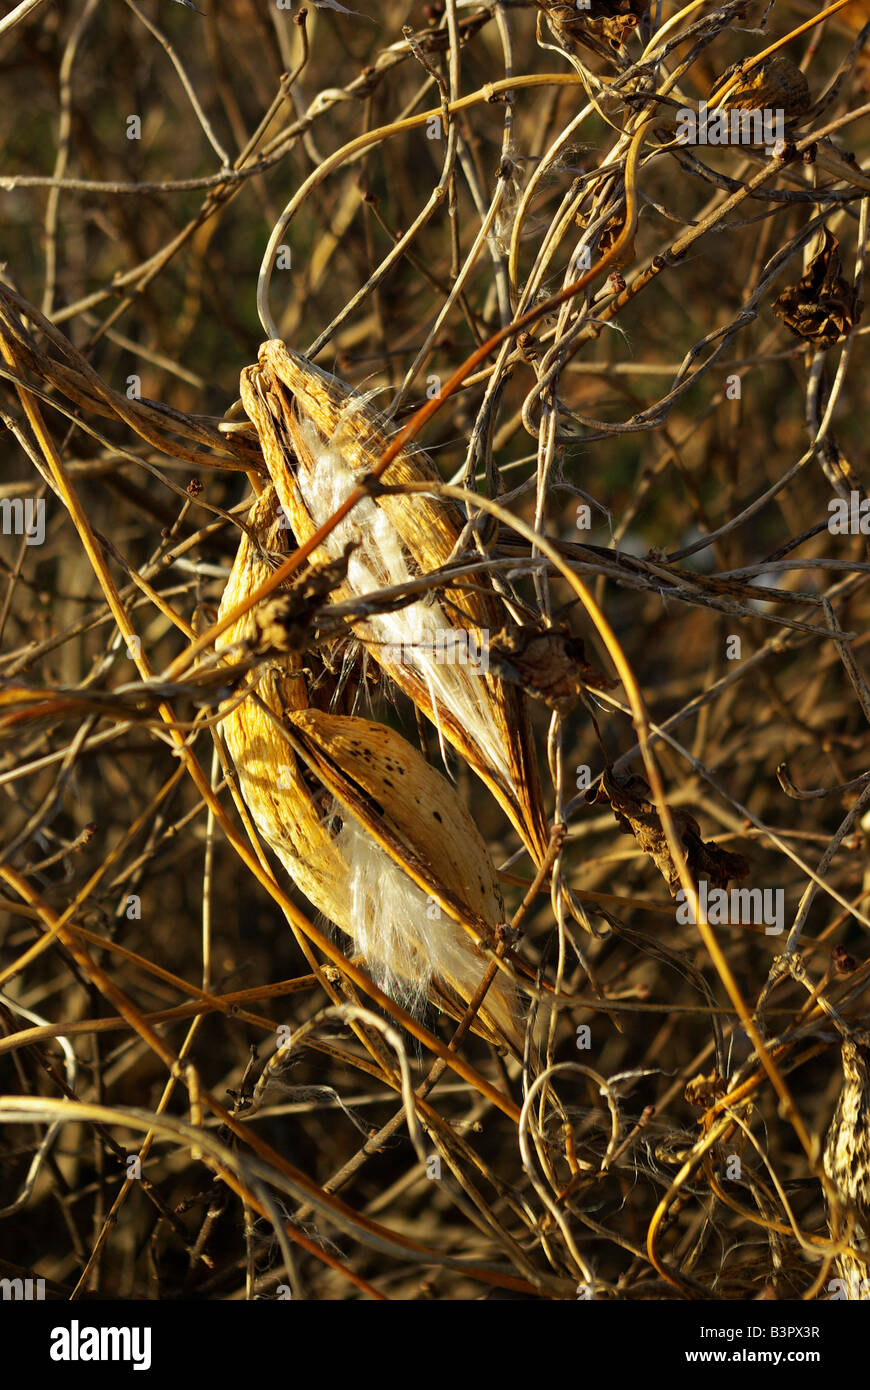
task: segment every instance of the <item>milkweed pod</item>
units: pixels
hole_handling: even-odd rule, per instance
[[[350,937],[379,986],[409,1007],[418,1008],[427,998],[459,1017],[481,982],[488,963],[474,936],[488,938],[503,919],[503,905],[488,851],[452,785],[398,734],[383,725],[309,708],[306,680],[298,654],[281,652],[265,660],[254,678],[257,697],[227,700],[220,728],[238,774],[240,790],[260,834],[314,907]],[[287,542],[275,493],[270,487],[248,514],[250,535],[243,535],[220,608],[222,618],[249,595],[272,571],[266,552]],[[520,1007],[512,981],[499,971],[490,985],[472,1031],[521,1055]],[[215,644],[228,661],[243,656],[260,631],[256,608],[226,630]]]
[[[827,1133],[823,1156],[824,1169],[835,1190],[838,1204],[838,1238],[859,1252],[870,1253],[870,1032],[856,1030],[852,1035],[843,1039],[841,1049],[843,1080],[841,1092]],[[843,1250],[835,1259],[848,1299],[857,1301],[867,1296],[870,1267],[853,1254]]]
[[[507,621],[504,607],[485,574],[476,574],[468,588],[445,587],[391,613],[373,613],[353,622],[354,631],[381,667],[439,729],[491,789],[538,862],[547,848],[548,835],[524,694],[488,670],[488,637]],[[367,399],[277,340],[261,346],[258,365],[241,373],[241,396],[246,410],[257,430],[268,469],[297,541],[304,543],[328,520],[390,444],[389,424]],[[434,572],[448,562],[463,531],[464,515],[450,500],[420,494],[365,497],[330,534],[314,558],[335,560],[353,543],[346,581],[333,595],[336,600],[362,597]],[[385,484],[440,480],[424,452],[406,447],[381,477]]]
[[[379,903],[373,914],[362,900],[354,905],[352,935],[360,951],[397,981],[413,982],[425,979],[445,1001],[467,1003],[481,982],[487,963],[474,938],[488,939],[504,918],[504,907],[489,852],[467,810],[449,781],[394,729],[364,719],[312,709],[288,714],[288,722],[315,771],[336,797],[344,823],[338,842],[349,860],[351,896],[363,892]],[[518,998],[512,981],[500,970],[491,982],[478,1016],[486,1031],[507,1042],[516,1053],[522,1053]],[[349,825],[346,812],[361,830]],[[384,858],[393,872],[385,875]]]

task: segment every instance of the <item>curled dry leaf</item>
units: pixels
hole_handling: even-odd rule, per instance
[[[491,789],[539,863],[549,840],[528,716],[521,691],[486,669],[481,658],[488,635],[502,626],[507,612],[484,573],[462,587],[443,586],[396,610],[379,612],[375,601],[366,616],[351,619],[352,629],[384,671],[408,695]],[[358,485],[390,443],[389,425],[366,399],[277,340],[261,346],[258,365],[245,370],[240,380],[243,404],[258,433],[268,470],[297,540],[305,543]],[[346,581],[332,592],[333,599],[357,599],[438,571],[450,560],[464,529],[465,516],[455,504],[430,496],[392,494],[362,499],[314,554],[319,562],[336,561],[351,545]],[[422,450],[403,449],[381,478],[384,484],[438,481],[436,470]]]
[[[559,43],[568,51],[574,51],[579,44],[605,56],[622,47],[632,36],[649,8],[648,0],[589,0],[588,5],[579,6],[574,0],[536,0],[538,7],[545,15],[550,28]]]
[[[651,799],[650,787],[638,774],[619,779],[609,768],[598,787],[589,791],[585,797],[589,804],[609,804],[619,826],[624,833],[633,835],[640,848],[653,859],[669,886],[672,896],[676,896],[681,887],[679,876],[671,855],[658,813]],[[703,842],[696,820],[686,810],[670,808],[682,846],[686,852],[688,869],[697,885],[704,878],[712,887],[724,888],[730,879],[742,880],[749,872],[749,864],[744,856],[724,850],[713,841]]]
[[[716,83],[710,98],[710,105],[715,105],[715,93],[737,74],[739,79],[721,103],[723,109],[757,110],[764,109],[783,112],[785,123],[793,123],[808,110],[811,104],[810,88],[803,72],[788,56],[776,54],[743,73],[741,63],[732,65]]]
[[[538,699],[561,714],[566,714],[577,704],[584,688],[611,689],[616,683],[590,665],[586,660],[584,643],[565,629],[543,629],[529,625],[508,625],[493,637],[489,646],[490,670],[519,685],[533,698]]]
[[[611,218],[603,229],[598,245],[598,255],[605,255],[610,251],[624,230],[625,222],[624,216],[620,213]],[[611,264],[613,269],[625,268],[632,265],[636,257],[635,244],[635,236],[632,235],[622,252],[615,256]]]
[[[307,684],[298,651],[277,651],[252,676],[254,697],[226,705],[220,731],[237,770],[241,793],[262,836],[311,903],[353,940],[379,985],[412,1008],[431,997],[448,1012],[458,1016],[483,979],[487,961],[472,936],[490,939],[503,920],[503,905],[487,848],[452,785],[394,730],[363,720],[310,708]],[[220,605],[223,618],[272,572],[267,553],[286,541],[282,510],[271,486],[252,507],[248,522],[255,538],[244,534]],[[512,982],[500,971],[492,982],[478,1014],[474,1031],[521,1054],[520,1006]],[[220,636],[216,647],[231,661],[241,659],[262,636],[263,622],[256,607]],[[292,608],[294,592],[280,598]]]
[[[597,249],[599,256],[608,253],[623,231],[625,223],[625,217],[622,211],[609,218],[598,238]],[[633,264],[636,257],[635,236],[631,235],[625,247],[610,263],[614,270],[627,267]],[[576,216],[575,221],[578,226],[584,229],[598,216],[596,212],[579,211]]]
[[[816,347],[829,347],[851,332],[861,318],[863,305],[854,288],[842,277],[838,239],[825,228],[822,247],[813,259],[806,273],[796,285],[788,287],[772,304],[773,312],[783,320],[792,333]]]
[[[323,611],[331,593],[341,585],[346,577],[351,546],[344,555],[334,562],[313,566],[291,580],[289,592],[278,594],[260,605],[252,612],[257,635],[252,642],[252,648],[256,654],[265,654],[268,650],[305,652],[322,633],[324,626],[329,629],[328,612]]]

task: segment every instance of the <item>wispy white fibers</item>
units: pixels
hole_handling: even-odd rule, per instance
[[[244,775],[240,783],[259,830],[297,884],[321,914],[351,938],[374,982],[416,1016],[421,1016],[433,984],[446,981],[462,999],[469,1000],[481,983],[487,964],[461,926],[443,911],[435,899],[426,895],[373,838],[371,834],[336,802],[323,825],[324,841],[320,855],[314,856],[310,847],[294,843],[292,827],[275,821],[260,799],[251,796]],[[515,1038],[521,1012],[513,988],[496,976],[488,991],[482,1012],[495,1020],[509,1038]],[[329,832],[338,818],[342,825],[337,835]]]
[[[366,619],[373,641],[401,653],[402,663],[411,669],[428,691],[437,725],[439,710],[448,712],[510,786],[513,774],[507,760],[503,734],[495,720],[492,705],[480,686],[482,663],[469,649],[478,635],[457,626],[438,598],[431,596],[390,613],[372,615]],[[366,497],[334,528],[324,545],[333,559],[340,556],[350,541],[357,545],[349,560],[348,585],[360,597],[419,577],[420,571],[409,567],[409,557],[385,509]],[[330,442],[324,442],[314,421],[303,415],[299,425],[314,465],[310,471],[300,467],[296,481],[312,520],[319,526],[334,513],[359,482],[341,451],[341,427]]]
[[[453,982],[469,998],[483,979],[485,963],[461,927],[442,912],[438,904],[421,890],[353,818],[345,817],[336,844],[349,869],[347,886],[352,937],[380,988],[416,1012],[426,1001],[431,982],[440,978]]]

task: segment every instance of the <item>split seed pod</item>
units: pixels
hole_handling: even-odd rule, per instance
[[[522,692],[486,669],[486,638],[504,625],[507,615],[486,574],[471,575],[470,588],[446,588],[388,614],[372,612],[353,622],[353,630],[375,660],[450,741],[493,792],[539,863],[549,840],[528,717]],[[276,339],[261,346],[258,366],[246,369],[241,376],[242,403],[256,428],[269,472],[296,539],[303,544],[327,521],[390,444],[390,425],[368,400]],[[363,498],[314,554],[317,561],[335,560],[353,544],[346,583],[334,592],[335,600],[357,598],[428,575],[448,563],[464,529],[465,516],[453,502],[420,494]],[[439,481],[437,471],[422,450],[403,448],[380,480],[385,484]]]
[[[394,730],[364,720],[311,708],[300,656],[278,651],[264,662],[254,688],[265,709],[249,695],[233,708],[230,700],[220,728],[238,774],[241,793],[262,836],[311,903],[351,938],[379,986],[410,1007],[418,1007],[428,996],[447,1012],[459,1017],[482,981],[487,963],[472,934],[489,939],[505,915],[490,856],[472,820],[450,783]],[[492,979],[473,1030],[521,1055],[520,1004],[512,983],[501,971]],[[219,613],[225,615],[268,577],[271,568],[260,546],[243,535]],[[253,504],[249,527],[275,550],[287,536],[273,488]],[[216,643],[227,659],[242,659],[261,631],[255,609],[226,631]]]
[[[835,1186],[840,1204],[839,1238],[847,1241],[859,1250],[870,1253],[870,1034],[857,1033],[842,1042],[843,1087],[827,1134],[823,1159],[825,1172]],[[848,1299],[859,1300],[865,1280],[870,1279],[870,1267],[847,1253],[836,1256],[836,1266],[846,1285]]]
[[[504,920],[504,907],[489,853],[470,815],[447,779],[393,729],[367,720],[310,709],[287,716],[302,752],[335,797],[343,823],[338,843],[350,866],[351,934],[361,953],[377,967],[386,990],[418,998],[422,983],[444,1011],[458,1018],[482,980],[487,961],[473,937],[487,940]],[[516,1055],[523,1054],[518,1001],[512,982],[500,971],[491,982],[479,1015],[490,1040],[507,1042]]]

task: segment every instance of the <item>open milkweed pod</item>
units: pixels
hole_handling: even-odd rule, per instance
[[[470,576],[470,588],[444,588],[396,611],[353,620],[353,630],[382,668],[438,728],[490,788],[539,864],[549,841],[530,726],[523,693],[488,670],[487,645],[489,634],[502,628],[508,616],[486,573]],[[258,365],[244,370],[240,381],[244,408],[257,429],[267,467],[296,538],[303,544],[327,521],[390,444],[390,428],[383,416],[342,382],[276,340],[261,346]],[[337,600],[358,597],[429,574],[447,563],[464,528],[464,515],[455,503],[417,493],[362,499],[313,555],[317,560],[336,559],[353,543],[346,581],[332,596]],[[382,476],[383,484],[439,480],[436,470],[422,450],[403,449]]]
[[[308,691],[299,654],[279,652],[267,655],[253,685],[259,700],[228,701],[219,729],[238,773],[240,790],[260,834],[313,906],[351,938],[379,987],[417,1009],[427,997],[459,1018],[483,979],[487,960],[451,912],[487,938],[503,920],[503,907],[491,860],[473,822],[450,784],[396,732],[378,724],[308,708]],[[264,552],[287,544],[282,514],[272,487],[250,509],[248,525],[261,544],[243,534],[219,612],[222,618],[268,577],[272,569]],[[519,1003],[512,982],[500,971],[490,984],[472,1030],[521,1057],[523,1045]],[[241,659],[262,639],[262,613],[256,608],[223,633],[215,645],[227,660]],[[297,757],[278,725],[283,723],[306,755]]]
[[[366,958],[386,971],[385,988],[410,983],[416,994],[423,982],[448,1013],[459,1015],[482,981],[487,962],[471,933],[487,941],[504,921],[504,907],[490,855],[467,809],[448,780],[394,729],[364,719],[310,709],[288,713],[287,721],[302,752],[337,800],[343,823],[339,842],[349,862],[354,942]],[[484,1032],[522,1056],[523,1044],[519,1002],[511,979],[498,970],[477,1013]]]
[[[841,1046],[843,1077],[842,1089],[827,1133],[823,1155],[823,1166],[834,1187],[839,1206],[839,1238],[857,1251],[870,1253],[870,1032],[856,1031],[849,1037],[844,1037]],[[866,1297],[870,1266],[848,1251],[843,1251],[836,1256],[836,1268],[845,1285],[847,1298],[856,1301]]]

